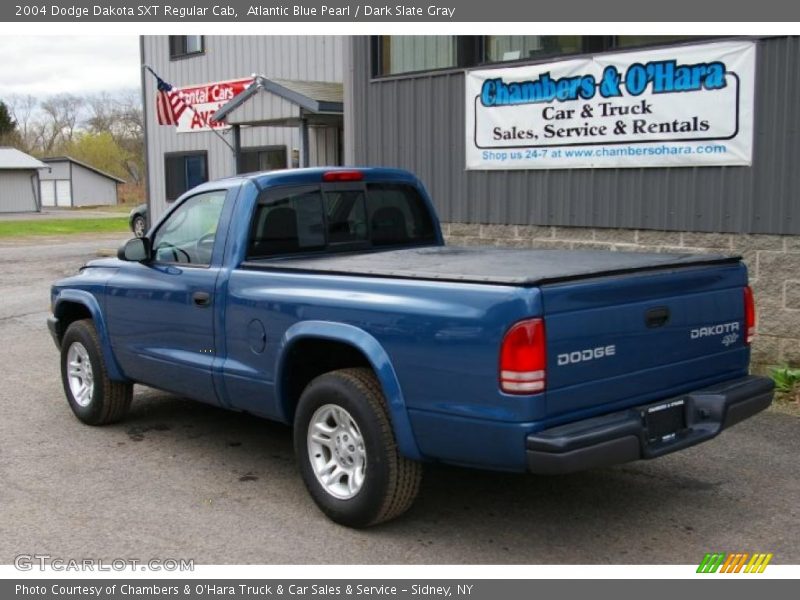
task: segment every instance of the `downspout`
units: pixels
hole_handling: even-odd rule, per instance
[[[307,118],[301,108],[300,125],[301,151],[300,162],[300,168],[311,166],[309,164],[309,131]]]
[[[70,159],[69,163],[69,174],[70,196],[70,201],[71,203],[70,205],[73,209],[75,206],[75,197],[73,181],[73,164]]]
[[[41,201],[39,192],[40,188],[40,183],[38,170],[35,170],[31,175],[31,183],[35,206],[35,212],[41,212]]]
[[[240,124],[235,124],[232,126],[234,162],[235,170],[234,175],[238,175],[242,172],[241,147],[241,137]]]
[[[153,224],[155,215],[152,204],[152,198],[149,166],[150,162],[148,140],[149,142],[148,130],[147,89],[146,85],[147,81],[143,67],[141,73],[142,107],[143,129],[144,155],[144,171],[143,175],[145,184],[145,202],[147,206],[148,222]],[[146,64],[145,55],[144,36],[140,36],[139,42],[140,50],[140,61],[142,65]],[[117,204],[119,201],[117,194]]]

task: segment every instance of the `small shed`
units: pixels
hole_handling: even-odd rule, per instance
[[[117,186],[125,181],[69,156],[42,158],[48,169],[40,174],[41,184],[41,199],[43,207],[72,207],[106,205],[113,205],[118,203]]]
[[[47,165],[33,157],[14,148],[6,147],[0,147],[0,213],[9,212],[35,212],[41,209],[39,197],[39,169],[46,169]]]

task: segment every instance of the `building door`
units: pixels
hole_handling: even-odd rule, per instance
[[[56,205],[59,207],[68,207],[72,206],[71,188],[71,184],[70,180],[55,180],[56,192]]]
[[[41,197],[42,207],[52,207],[56,206],[56,197],[55,180],[42,180],[40,183]]]

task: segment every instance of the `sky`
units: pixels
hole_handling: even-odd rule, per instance
[[[33,95],[41,98],[61,93],[88,94],[106,91],[111,92],[140,87],[140,64],[138,35],[93,36],[14,36],[0,35],[0,99],[10,95]]]

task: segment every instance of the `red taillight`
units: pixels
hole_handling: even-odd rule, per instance
[[[756,331],[756,312],[754,299],[752,290],[749,285],[744,288],[744,295],[745,329],[746,333],[745,342],[749,345],[754,339]]]
[[[541,392],[545,389],[546,355],[545,328],[543,319],[537,318],[519,322],[512,326],[503,339],[500,358],[500,386],[503,392],[514,394],[529,394]]]
[[[363,181],[363,172],[356,170],[337,170],[335,171],[330,171],[323,173],[323,182]]]

